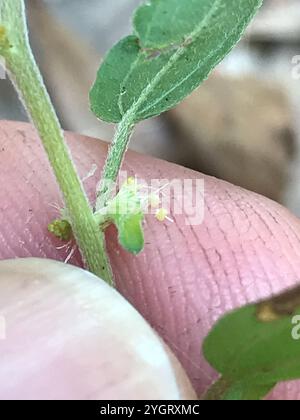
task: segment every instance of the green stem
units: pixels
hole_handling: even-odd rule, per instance
[[[107,201],[110,197],[112,189],[112,185],[116,180],[123,161],[124,156],[127,150],[130,139],[134,126],[133,113],[126,113],[119,124],[116,131],[114,138],[110,147],[106,161],[103,170],[99,188],[97,192],[96,210],[99,210],[106,205]]]
[[[8,72],[23,101],[28,113],[37,129],[63,195],[74,235],[85,262],[89,270],[106,280],[109,284],[113,284],[113,278],[108,258],[106,252],[104,235],[100,230],[94,218],[93,213],[71,158],[57,117],[30,48],[27,32],[24,4],[23,0],[2,0],[0,8],[0,24],[5,31],[10,47],[2,43],[1,53],[4,57]]]

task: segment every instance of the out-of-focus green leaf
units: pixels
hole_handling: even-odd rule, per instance
[[[278,382],[296,379],[300,378],[300,288],[296,288],[272,299],[257,304],[246,306],[225,316],[213,328],[204,342],[203,347],[204,354],[209,363],[222,375],[222,383],[226,382],[228,386],[223,393],[223,399],[251,399],[255,397],[260,398]]]

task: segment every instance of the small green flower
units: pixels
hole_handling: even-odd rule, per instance
[[[50,232],[55,236],[63,241],[68,241],[71,239],[72,235],[72,228],[70,224],[67,220],[56,219],[48,225],[48,231]]]
[[[106,210],[108,219],[118,228],[118,236],[119,242],[124,249],[131,253],[136,254],[140,253],[144,247],[144,237],[142,224],[144,219],[145,203],[145,197],[141,194],[140,187],[134,178],[129,178],[122,186],[119,192],[108,204]]]
[[[117,195],[108,202],[107,206],[95,213],[95,217],[100,226],[104,229],[112,223],[118,228],[118,236],[119,242],[124,249],[131,253],[136,254],[140,253],[144,247],[144,242],[143,223],[146,211],[150,206],[155,208],[159,206],[160,200],[158,194],[143,191],[146,187],[139,184],[135,178],[130,177],[121,187]],[[167,213],[164,209],[160,209],[156,216],[157,220],[162,221],[166,218]]]

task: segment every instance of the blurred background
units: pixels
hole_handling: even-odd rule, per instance
[[[300,217],[300,0],[265,0],[264,5],[244,38],[226,59],[200,88],[175,109],[159,117],[139,124],[132,140],[131,149],[168,160],[226,180],[269,197],[284,204]],[[123,36],[131,32],[130,16],[141,0],[27,0],[31,41],[40,67],[64,128],[110,141],[114,131],[114,126],[97,121],[88,109],[88,92],[102,57],[109,48]],[[8,80],[0,80],[0,119],[27,120],[26,115]]]

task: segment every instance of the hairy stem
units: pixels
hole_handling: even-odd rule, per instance
[[[108,258],[106,252],[104,235],[100,230],[93,216],[92,210],[74,166],[57,117],[30,48],[28,39],[23,0],[1,0],[0,11],[0,25],[2,29],[2,45],[0,51],[4,58],[7,70],[38,132],[63,195],[75,238],[88,269],[105,280],[110,284],[114,283]],[[4,34],[7,38],[8,42],[4,42]]]
[[[112,190],[111,186],[116,180],[123,161],[124,156],[128,148],[128,146],[133,129],[134,129],[133,114],[125,114],[122,120],[119,124],[116,131],[114,138],[110,147],[106,161],[103,171],[100,183],[97,193],[96,210],[99,210],[106,205],[107,201],[110,197],[111,191]]]

